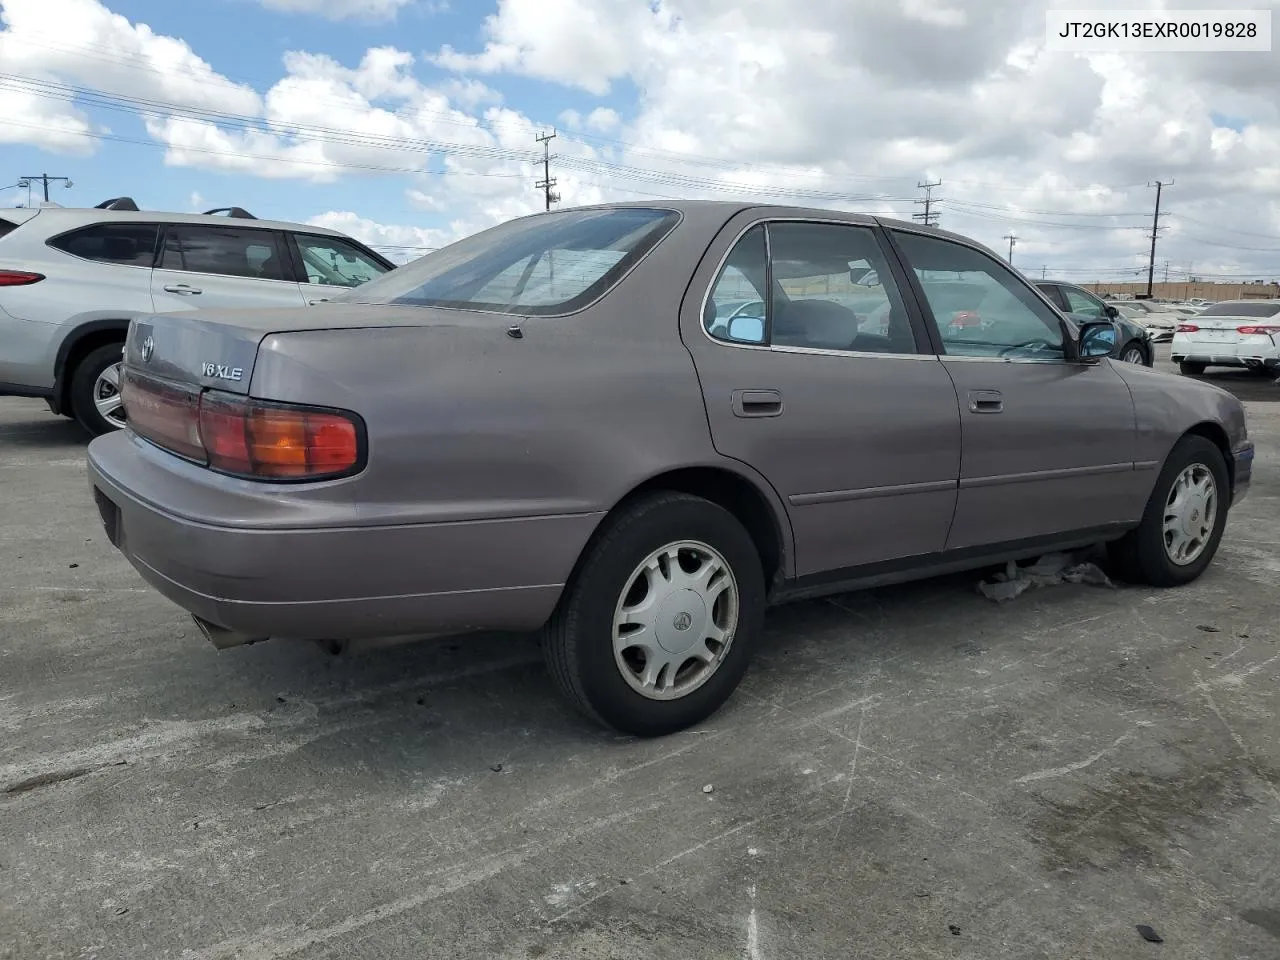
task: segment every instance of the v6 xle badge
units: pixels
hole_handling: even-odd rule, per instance
[[[202,375],[207,378],[219,379],[238,382],[242,380],[243,374],[243,368],[219,364],[204,362],[201,366]]]

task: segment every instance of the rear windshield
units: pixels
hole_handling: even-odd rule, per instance
[[[645,208],[615,208],[603,210],[568,211],[519,219],[482,232],[423,257],[337,298],[345,302],[394,304],[483,310],[524,315],[555,315],[580,310],[604,294],[678,223],[680,215],[671,210]]]
[[[1280,313],[1280,303],[1272,302],[1227,302],[1213,305],[1199,312],[1198,316],[1203,317],[1228,316],[1240,316],[1258,318],[1267,318]]]

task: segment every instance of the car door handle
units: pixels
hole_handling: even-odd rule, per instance
[[[740,417],[775,417],[781,415],[783,411],[782,394],[776,389],[738,389],[731,393],[731,404],[734,415]]]
[[[971,412],[977,414],[1003,413],[1003,400],[1000,392],[991,390],[973,390],[968,392],[968,405]]]
[[[167,292],[182,295],[197,295],[202,293],[201,288],[196,288],[186,284],[174,284],[170,285],[166,285],[162,288]]]

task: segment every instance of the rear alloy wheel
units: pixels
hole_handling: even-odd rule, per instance
[[[1168,457],[1150,496],[1140,525],[1109,548],[1115,571],[1122,579],[1161,587],[1185,584],[1199,577],[1216,554],[1226,522],[1231,492],[1225,459],[1217,446],[1203,436],[1189,435],[1179,440]]]
[[[84,428],[95,437],[123,428],[126,424],[124,409],[121,401],[120,384],[123,345],[111,344],[93,350],[82,360],[73,373],[70,390],[71,412]]]
[[[1181,374],[1189,376],[1200,376],[1205,372],[1206,364],[1202,362],[1188,361],[1183,361],[1179,363],[1179,369]]]
[[[764,579],[759,555],[748,533],[730,512],[702,498],[666,492],[639,499],[609,519],[586,551],[545,633],[544,648],[550,672],[564,695],[585,714],[620,731],[641,736],[664,736],[702,721],[727,701],[745,673],[753,646],[761,630],[765,603]]]
[[[1123,362],[1140,365],[1146,365],[1146,355],[1141,346],[1136,343],[1132,342],[1121,352],[1120,359]]]

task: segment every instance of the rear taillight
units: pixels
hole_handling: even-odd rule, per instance
[[[1280,326],[1276,325],[1245,325],[1237,328],[1237,332],[1243,335],[1268,335],[1280,333]]]
[[[31,285],[45,279],[44,274],[22,271],[0,270],[0,287]]]
[[[358,419],[352,413],[255,399],[214,391],[198,392],[126,372],[121,390],[127,419],[135,433],[184,457],[198,461],[220,472],[252,479],[277,480],[310,480],[331,479],[356,472],[363,464],[363,437]]]
[[[200,403],[199,427],[211,467],[224,472],[261,478],[288,479],[316,479],[348,474],[358,466],[360,459],[360,432],[354,418],[343,413],[261,401],[228,394],[207,393]]]
[[[1200,331],[1200,327],[1194,324],[1188,324],[1185,323],[1176,325],[1176,332],[1181,333],[1192,333]]]
[[[129,425],[136,433],[184,457],[204,461],[205,453],[200,437],[198,425],[199,394],[197,390],[189,389],[139,376],[126,370],[121,381],[121,398]]]

